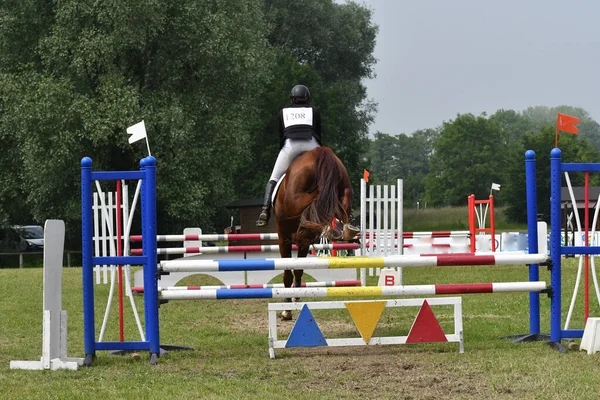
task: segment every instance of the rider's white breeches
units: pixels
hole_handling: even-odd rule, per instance
[[[301,154],[320,146],[319,145],[313,136],[310,140],[294,139],[286,139],[285,143],[278,156],[271,175],[270,180],[278,181],[279,179],[285,172],[293,160]]]

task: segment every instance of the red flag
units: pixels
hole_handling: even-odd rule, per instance
[[[370,175],[368,171],[365,168],[363,174],[363,178],[368,184],[369,179],[369,175]]]
[[[578,134],[578,129],[575,125],[580,123],[580,119],[576,117],[570,116],[564,114],[558,113],[557,124],[557,130],[567,132],[574,134]]]

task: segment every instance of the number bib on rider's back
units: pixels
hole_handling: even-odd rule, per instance
[[[298,125],[304,125],[313,126],[313,112],[312,108],[308,107],[304,108],[305,107],[299,108],[293,107],[295,108],[283,108],[283,117],[284,127],[286,128]]]

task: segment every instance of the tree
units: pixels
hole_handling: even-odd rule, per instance
[[[525,160],[524,154],[528,149],[536,152],[536,185],[538,213],[543,214],[546,222],[549,222],[550,214],[550,153],[555,144],[555,128],[547,126],[538,133],[531,132],[522,138],[519,151],[512,153],[508,167],[508,180],[502,188],[508,205],[506,212],[507,217],[513,221],[523,223],[527,222]],[[563,162],[597,162],[600,156],[597,150],[588,145],[586,141],[571,134],[564,134],[559,141]],[[570,178],[573,186],[583,186],[583,174],[571,173]],[[599,184],[600,178],[596,174],[590,174],[590,185]]]
[[[589,113],[582,108],[564,105],[556,107],[551,107],[541,106],[529,107],[523,112],[523,116],[531,122],[534,126],[535,130],[539,132],[542,128],[548,126],[555,127],[557,122],[557,114],[561,113],[577,117],[582,121],[578,125],[580,131],[579,136],[583,138],[593,145],[600,152],[600,124],[593,120]]]
[[[92,156],[96,169],[134,169],[145,154],[144,146],[128,146],[125,127],[144,119],[153,152],[158,161],[158,218],[161,231],[177,231],[192,224],[210,228],[223,204],[234,197],[233,175],[238,167],[248,164],[254,119],[259,109],[255,100],[269,77],[273,59],[272,50],[267,43],[262,4],[251,0],[229,1],[185,0],[180,2],[127,0],[107,3],[69,0],[56,3],[34,0],[29,2],[13,2],[0,12],[0,81],[4,83],[0,89],[0,140],[14,141],[20,149],[18,154],[9,154],[20,174],[23,200],[36,220],[41,221],[49,217],[66,219],[71,239],[75,238],[79,229],[79,160],[84,155]],[[18,215],[15,205],[4,203],[4,213],[14,218]],[[13,195],[2,194],[4,199],[15,198],[16,188]]]
[[[369,150],[369,157],[371,161],[370,171],[373,183],[378,184],[394,184],[397,178],[403,179],[403,186],[405,207],[413,207],[424,198],[425,192],[424,180],[429,172],[429,159],[433,150],[432,144],[438,132],[433,129],[415,131],[411,136],[403,134],[395,136],[377,132]]]
[[[426,198],[431,206],[456,206],[465,204],[470,194],[475,194],[476,198],[487,198],[490,191],[491,183],[502,183],[505,177],[506,141],[503,133],[497,124],[489,121],[483,116],[476,117],[471,114],[458,115],[454,121],[445,122],[442,127],[438,138],[434,143],[434,152],[430,159],[430,173],[425,182],[426,190]]]
[[[315,103],[324,111],[325,143],[338,153],[357,182],[365,162],[363,155],[374,105],[366,100],[366,91],[360,80],[371,76],[377,27],[371,24],[371,11],[355,3],[337,4],[330,0],[288,2],[243,0],[124,1],[104,3],[89,0],[52,2],[35,0],[6,3],[0,12],[0,142],[6,150],[0,156],[1,177],[8,184],[0,190],[0,224],[59,217],[67,221],[67,233],[73,244],[79,242],[79,161],[84,154],[93,158],[95,170],[128,170],[138,168],[139,159],[147,154],[143,144],[128,145],[125,129],[144,118],[152,151],[158,162],[158,222],[160,231],[178,231],[185,226],[198,225],[211,230],[228,223],[223,205],[244,193],[261,192],[278,150],[274,129],[276,109],[287,103],[290,88],[297,83],[309,83],[314,90]]]
[[[489,117],[489,121],[496,123],[503,134],[503,137],[509,146],[519,143],[520,138],[535,128],[535,124],[529,119],[525,117],[519,112],[512,110],[504,110],[502,109],[497,111]]]
[[[257,135],[252,146],[257,162],[253,162],[254,168],[250,169],[245,166],[239,169],[237,181],[241,195],[261,196],[279,150],[277,132],[275,124],[277,110],[289,102],[289,91],[295,84],[304,84],[310,88],[314,105],[321,109],[323,129],[323,144],[332,148],[344,163],[353,182],[358,182],[366,163],[364,159],[368,144],[368,126],[372,122],[375,105],[366,99],[366,89],[362,83],[362,79],[371,77],[374,61],[373,53],[377,28],[371,21],[371,10],[355,3],[339,4],[329,0],[302,0],[291,2],[274,0],[265,2],[266,21],[271,28],[268,38],[270,43],[277,51],[277,62],[270,81],[266,86],[264,97],[258,100],[261,105],[261,126],[256,126]],[[355,189],[355,200],[359,193]]]

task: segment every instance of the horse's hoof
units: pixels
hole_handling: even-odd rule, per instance
[[[301,302],[301,298],[292,298],[292,302],[296,303],[297,302]]]
[[[358,233],[360,233],[360,229],[354,226],[349,224],[345,224],[343,228],[343,237],[344,241],[349,241],[355,238]]]
[[[280,318],[285,321],[293,320],[292,319],[292,315],[291,311],[284,311],[280,314]]]

